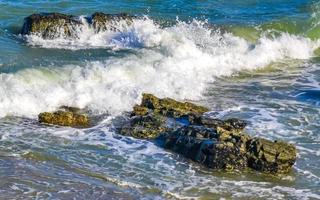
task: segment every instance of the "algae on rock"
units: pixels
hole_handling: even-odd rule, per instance
[[[46,112],[40,113],[38,117],[40,123],[44,123],[63,126],[68,126],[75,127],[84,128],[89,126],[89,120],[87,116],[85,115],[79,114],[72,112],[68,111],[64,111],[60,110],[61,111],[51,112]]]
[[[275,142],[265,139],[252,137],[243,131],[246,126],[246,121],[233,118],[224,120],[211,118],[202,115],[210,109],[187,102],[181,102],[168,98],[161,99],[151,94],[143,94],[142,103],[134,107],[129,120],[122,128],[119,133],[125,135],[131,136],[144,139],[156,139],[156,143],[160,146],[173,151],[204,165],[210,168],[230,170],[240,170],[248,167],[262,172],[273,173],[287,173],[295,162],[296,156],[296,148],[291,144],[284,142]]]
[[[129,26],[132,22],[134,18],[133,16],[130,16],[124,13],[116,14],[106,14],[101,12],[97,12],[92,15],[81,19],[77,16],[69,15],[58,13],[47,13],[33,14],[25,18],[23,26],[21,32],[22,35],[28,35],[33,34],[38,35],[45,39],[52,39],[61,37],[64,38],[75,38],[79,37],[79,31],[85,26],[91,27],[96,33],[106,31],[122,31],[118,28]]]
[[[286,143],[282,141],[272,141],[261,138],[254,138],[249,141],[248,146],[248,165],[252,168],[261,171],[269,172],[274,173],[285,173],[289,172],[296,159],[296,149],[294,145]]]
[[[24,35],[33,34],[37,34],[46,39],[52,39],[58,37],[76,37],[76,30],[77,26],[81,25],[82,23],[78,20],[74,17],[76,16],[62,14],[58,13],[42,13],[40,14],[33,14],[25,18],[23,27],[21,33]]]
[[[121,21],[125,23],[121,25],[125,25],[127,26],[131,24],[134,17],[129,15],[125,13],[113,14],[106,14],[101,12],[97,12],[92,15],[91,20],[92,25],[96,32],[99,32],[108,30],[115,31],[119,31],[118,26],[119,28],[119,24]]]
[[[168,117],[172,117],[176,118],[189,115],[201,115],[209,110],[208,108],[201,106],[188,102],[180,102],[170,98],[165,98],[161,99],[151,94],[144,93],[142,96],[143,96],[142,101],[140,106],[148,108],[153,110],[153,112],[162,114],[163,115]]]

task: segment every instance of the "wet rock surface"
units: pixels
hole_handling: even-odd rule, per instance
[[[166,127],[166,121],[165,117],[162,116],[157,114],[150,114],[152,115],[135,116],[131,118],[129,122],[124,125],[120,129],[120,134],[137,138],[146,139],[153,139],[157,137],[161,133],[166,131],[170,129],[167,125]]]
[[[82,24],[79,20],[77,20],[75,16],[62,14],[58,13],[43,13],[39,14],[33,14],[25,18],[23,27],[21,33],[21,34],[26,35],[33,34],[37,34],[43,38],[52,38],[64,36],[65,37],[75,37],[76,35],[76,27]]]
[[[144,107],[148,109],[150,109],[154,112],[169,117],[177,118],[185,116],[186,117],[190,115],[199,116],[208,111],[209,111],[209,109],[205,107],[193,104],[194,103],[186,102],[180,102],[170,98],[165,98],[161,99],[151,94],[144,93],[142,99],[142,101],[140,107]]]
[[[261,138],[252,137],[243,131],[246,126],[246,122],[242,120],[233,118],[224,120],[212,118],[202,115],[210,109],[187,102],[181,102],[168,98],[161,99],[151,94],[143,94],[142,103],[134,107],[127,123],[120,129],[119,133],[125,135],[137,138],[150,139],[155,139],[156,143],[160,146],[182,155],[194,161],[202,164],[210,168],[230,170],[239,170],[249,168],[263,172],[276,174],[289,172],[295,162],[296,156],[296,149],[294,145],[279,141],[272,141]]]
[[[116,130],[119,134],[141,139],[153,139],[157,145],[182,155],[209,168],[229,170],[241,170],[248,168],[263,172],[275,174],[281,174],[289,172],[296,160],[296,149],[294,145],[281,141],[272,141],[261,138],[252,137],[244,132],[246,122],[242,120],[233,118],[224,120],[211,118],[203,114],[210,109],[188,102],[181,102],[168,98],[158,98],[151,94],[143,94],[142,103],[133,107],[133,111],[126,116],[120,121]],[[39,114],[39,122],[63,126],[82,127],[87,127],[90,125],[88,117],[82,113],[81,109],[64,106],[57,111],[51,113],[47,112]]]
[[[120,21],[124,22],[124,25],[129,25],[131,24],[134,17],[129,15],[125,13],[113,14],[106,14],[101,12],[97,12],[93,14],[90,21],[91,21],[92,25],[96,32],[105,31],[107,30],[118,31],[117,26]]]
[[[286,173],[290,171],[291,167],[295,162],[296,158],[296,149],[294,145],[286,143],[282,141],[272,141],[260,138],[254,138],[249,141],[247,145],[248,155],[248,166],[256,170],[274,173]]]
[[[113,31],[118,31],[117,27],[120,21],[125,25],[129,25],[135,17],[129,15],[124,13],[116,14],[108,14],[97,12],[88,17],[84,18],[81,21],[79,16],[68,15],[59,13],[47,13],[33,14],[25,18],[23,27],[21,31],[21,35],[26,35],[35,34],[40,36],[45,39],[53,39],[58,37],[62,37],[66,38],[70,37],[75,38],[77,37],[77,32],[84,24],[84,23],[93,28],[95,32],[99,32],[108,30]]]
[[[238,146],[231,142],[223,141],[219,140],[219,135],[215,129],[198,126],[184,126],[173,131],[165,133],[161,135],[157,138],[157,142],[162,146],[173,151],[183,155],[210,168],[231,170],[236,169],[244,169],[247,165],[247,159],[244,152],[242,152]]]
[[[55,112],[44,112],[39,114],[38,117],[40,123],[53,124],[51,125],[67,126],[81,128],[89,127],[90,125],[89,119],[86,115],[77,113],[78,110],[76,108],[68,107],[68,109],[65,109],[59,110]]]

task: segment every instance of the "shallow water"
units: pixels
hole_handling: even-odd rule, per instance
[[[0,82],[0,199],[191,199],[217,199],[221,197],[233,199],[320,199],[320,131],[320,90],[319,86],[320,78],[320,5],[318,1],[302,0],[252,1],[148,1],[49,1],[14,2],[0,1]],[[280,139],[296,144],[298,149],[298,159],[291,173],[280,177],[274,177],[251,171],[230,173],[209,170],[157,146],[152,142],[120,136],[114,133],[115,118],[126,111],[130,111],[133,105],[140,102],[141,92],[150,92],[162,97],[171,97],[180,100],[190,100],[211,108],[210,115],[224,118],[237,117],[250,122],[246,130],[250,134],[272,139]],[[35,12],[48,12],[53,11],[85,16],[97,11],[108,13],[125,12],[145,18],[136,20],[129,26],[120,21],[117,25],[120,31],[95,34],[88,25],[78,31],[78,39],[66,39],[44,40],[36,36],[22,37],[19,33],[23,18]],[[44,111],[53,111],[62,105],[75,106],[88,109],[92,115],[102,115],[100,123],[92,128],[80,129],[42,125],[37,122],[37,114]]]

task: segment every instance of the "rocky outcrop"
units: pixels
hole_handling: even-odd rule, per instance
[[[256,170],[268,173],[285,173],[289,172],[295,162],[296,156],[296,149],[294,145],[279,141],[272,141],[261,138],[252,137],[243,131],[247,123],[242,120],[233,118],[225,120],[211,118],[204,115],[202,115],[210,109],[187,102],[179,102],[169,98],[160,99],[151,94],[143,94],[141,105],[136,105],[133,110],[127,123],[118,130],[120,134],[146,139],[154,139],[158,145],[171,150],[206,166],[210,168],[230,170],[250,168]]]
[[[97,32],[109,30],[115,31],[119,31],[117,27],[118,27],[120,21],[124,22],[125,24],[123,25],[129,25],[131,24],[134,17],[129,15],[125,13],[115,14],[106,14],[101,12],[97,12],[92,15],[91,20],[92,25],[95,31]]]
[[[123,25],[130,25],[134,17],[123,13],[119,14],[108,14],[97,12],[90,16],[85,18],[82,20],[77,16],[61,14],[62,13],[47,13],[33,14],[25,18],[23,27],[21,31],[21,35],[26,35],[35,34],[40,36],[45,39],[52,39],[60,37],[67,38],[69,37],[76,38],[79,31],[85,24],[93,28],[95,32],[105,31],[108,30],[115,31],[119,31],[117,28],[120,21],[121,21]]]
[[[81,128],[84,128],[89,126],[90,124],[89,119],[86,115],[77,113],[79,109],[67,107],[63,109],[55,112],[44,112],[39,114],[38,117],[40,123],[53,124],[53,125],[66,126]]]
[[[44,38],[67,37],[75,37],[76,35],[76,27],[82,24],[79,20],[77,20],[75,16],[62,14],[58,13],[42,13],[40,14],[33,14],[25,18],[23,27],[21,32],[23,35],[36,34]]]
[[[296,159],[296,149],[294,145],[281,141],[272,141],[256,137],[252,137],[244,132],[247,123],[242,120],[233,118],[223,120],[208,117],[205,113],[210,109],[190,102],[181,102],[168,98],[159,98],[151,94],[143,94],[142,103],[133,107],[133,111],[126,116],[124,121],[121,119],[116,129],[120,134],[141,139],[153,139],[157,145],[182,155],[209,168],[229,170],[242,170],[248,168],[266,173],[281,174],[289,172],[294,164]],[[64,126],[81,127],[87,127],[90,125],[88,117],[81,112],[83,111],[77,108],[63,106],[59,111],[51,113],[47,112],[39,114],[39,122]]]
[[[169,128],[166,124],[166,118],[158,114],[152,114],[148,115],[145,115],[132,117],[129,121],[129,122],[124,125],[120,128],[120,132],[122,135],[131,136],[136,138],[145,139],[153,139],[157,137],[161,133],[169,130]]]
[[[188,118],[188,116],[196,116],[200,117],[200,115],[209,110],[203,106],[199,106],[189,102],[179,102],[169,98],[160,99],[153,95],[144,93],[142,99],[142,104],[134,106],[130,119],[124,126],[120,127],[120,134],[130,136],[137,138],[149,139],[153,139],[158,136],[163,132],[171,130],[175,128],[183,126],[186,121],[184,118]]]
[[[219,135],[215,129],[196,126],[190,125],[192,126],[185,126],[177,129],[171,132],[167,132],[160,135],[157,139],[158,144],[177,153],[184,155],[184,156],[211,168],[218,169],[232,170],[235,169],[244,169],[247,165],[247,158],[245,155],[246,152],[241,150],[240,147],[233,142],[229,141],[223,141],[219,140]]]
[[[152,110],[152,112],[161,114],[162,115],[169,117],[178,118],[183,116],[187,117],[190,115],[199,116],[208,111],[209,111],[209,109],[205,107],[193,104],[194,103],[186,102],[180,102],[170,98],[165,98],[161,99],[151,94],[144,93],[142,99],[141,105],[138,107]],[[133,113],[136,114],[138,113]]]
[[[289,172],[296,159],[296,149],[294,145],[286,143],[282,141],[270,141],[265,139],[259,138],[252,138],[247,144],[247,148],[248,166],[256,170],[274,173],[285,173]]]
[[[157,138],[158,144],[166,148],[183,155],[195,161],[203,164],[211,168],[225,169],[229,170],[238,169],[243,169],[247,167],[260,171],[270,173],[285,173],[289,172],[296,159],[296,149],[292,144],[276,141],[272,141],[261,138],[253,138],[244,133],[223,130],[219,128],[217,129],[208,128],[200,126],[191,126],[182,127],[170,132],[171,131],[163,133]]]

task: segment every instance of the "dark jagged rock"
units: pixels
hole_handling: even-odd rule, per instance
[[[40,124],[41,123],[53,124],[54,125],[67,126],[83,128],[87,127],[90,125],[88,117],[86,115],[74,113],[74,112],[59,110],[60,111],[52,112],[48,112],[40,113],[38,116]]]
[[[242,169],[246,167],[247,163],[247,158],[244,152],[241,151],[238,146],[231,142],[223,141],[219,141],[219,135],[215,129],[196,126],[186,126],[177,129],[174,131],[163,134],[157,138],[158,143],[165,148],[169,149],[206,166],[211,168],[220,169],[232,170],[233,169]]]
[[[289,172],[296,160],[296,148],[291,144],[277,141],[273,142],[272,141],[260,138],[252,138],[247,134],[218,129],[208,128],[201,126],[185,126],[166,133],[162,133],[157,139],[157,143],[161,146],[183,155],[210,168],[229,169],[243,169],[247,167],[264,172],[276,174],[276,173],[281,174]]]
[[[138,138],[151,139],[156,137],[160,135],[160,133],[171,130],[175,127],[180,127],[184,125],[184,118],[190,115],[199,115],[209,110],[207,108],[200,106],[194,104],[189,102],[182,103],[168,98],[160,99],[151,94],[143,94],[142,104],[134,106],[131,116],[132,118],[120,129],[120,134],[125,135],[132,136]]]
[[[246,125],[245,121],[233,118],[225,120],[210,118],[203,115],[209,109],[187,102],[179,102],[169,98],[160,99],[151,94],[143,94],[142,103],[135,106],[132,112],[128,123],[123,126],[120,133],[138,138],[156,139],[157,144],[172,151],[183,155],[210,168],[231,170],[234,169],[243,169],[247,167],[260,171],[270,173],[287,173],[295,162],[296,156],[296,149],[293,145],[283,142],[273,142],[265,139],[257,138],[253,138],[243,131]]]
[[[105,31],[107,30],[118,31],[117,26],[118,22],[121,21],[125,22],[127,26],[131,24],[134,17],[129,15],[125,13],[115,14],[106,14],[101,12],[97,12],[92,15],[91,22],[96,32]]]
[[[292,166],[295,162],[296,158],[296,149],[294,145],[290,144],[280,141],[272,141],[260,138],[254,138],[248,142],[248,165],[252,168],[261,171],[275,173],[286,173],[290,171]]]
[[[154,139],[158,145],[184,156],[207,167],[215,169],[235,170],[240,170],[248,167],[258,171],[275,174],[280,174],[289,172],[296,160],[296,149],[294,145],[279,141],[272,141],[260,138],[251,137],[242,130],[246,127],[246,122],[233,118],[225,120],[210,118],[203,115],[208,109],[188,102],[180,102],[167,98],[161,99],[149,94],[143,94],[142,104],[134,106],[130,115],[123,116],[123,118],[115,128],[120,134],[142,139]],[[39,114],[39,121],[45,123],[54,124],[64,126],[81,127],[85,127],[89,126],[89,120],[78,108],[63,106],[60,111],[49,113],[43,113]]]
[[[216,128],[220,127],[227,130],[231,131],[232,130],[236,130],[240,131],[244,129],[246,125],[247,125],[245,121],[239,119],[233,118],[228,119],[226,120],[222,120],[218,119],[210,118],[203,116],[200,117],[200,118],[193,122],[193,124],[206,126],[207,127]]]
[[[43,13],[39,14],[33,14],[25,18],[23,27],[21,32],[23,35],[36,34],[40,35],[41,37],[46,38],[52,39],[54,38],[63,36],[64,37],[76,37],[76,27],[82,24],[82,23],[73,16],[72,15],[68,15],[57,13]]]
[[[132,116],[129,121],[128,121],[121,126],[118,130],[119,133],[123,135],[130,136],[137,138],[144,139],[153,139],[157,137],[162,133],[164,132],[171,131],[179,127],[183,126],[183,123],[180,122],[173,119],[167,118],[157,113],[151,113],[147,115],[136,116]]]
[[[127,124],[123,125],[124,126],[120,128],[120,134],[130,136],[137,138],[148,139],[152,139],[156,137],[161,133],[166,131],[169,129],[166,125],[166,118],[160,115],[154,114],[151,115],[139,116],[137,116],[133,117]]]

